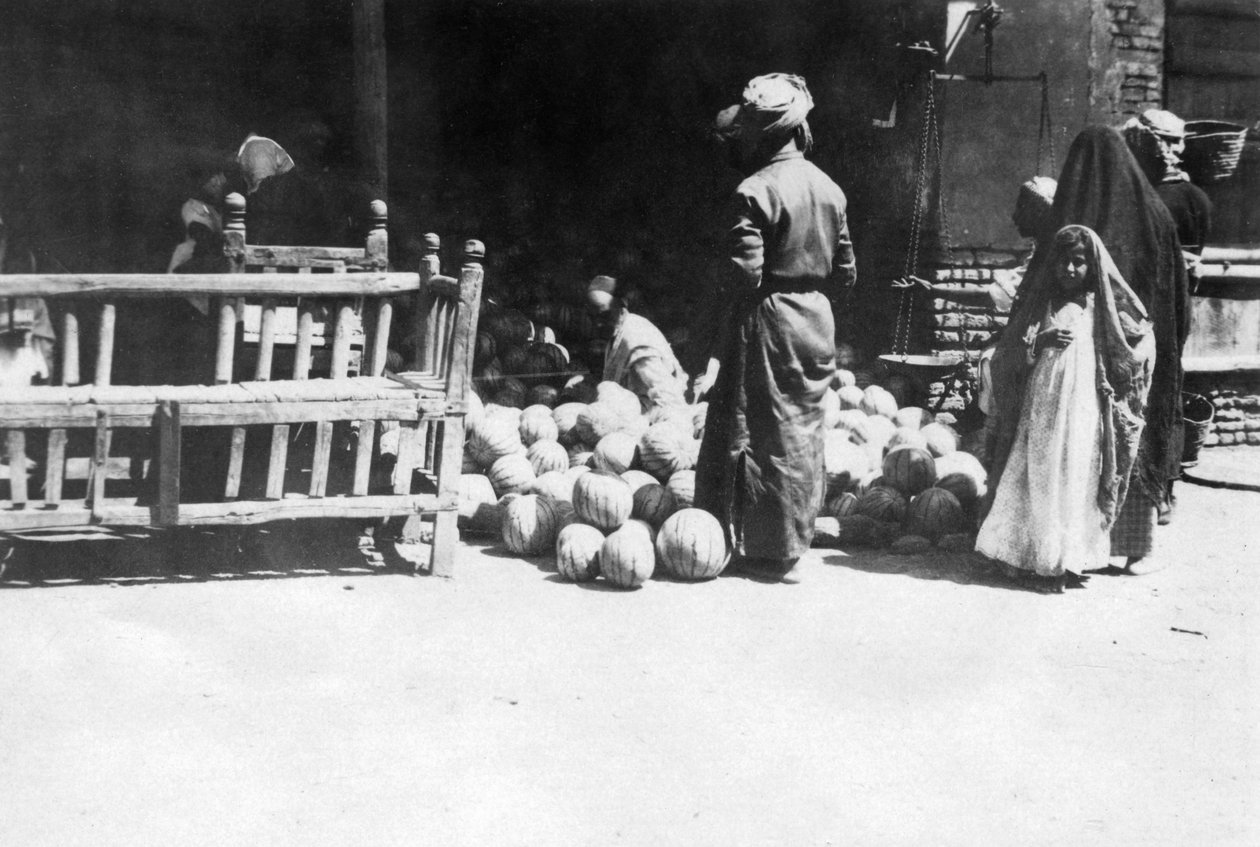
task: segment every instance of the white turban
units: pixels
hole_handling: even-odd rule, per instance
[[[754,78],[747,85],[743,93],[743,112],[756,118],[757,125],[766,133],[789,132],[804,124],[814,104],[803,77],[791,74],[773,73]]]

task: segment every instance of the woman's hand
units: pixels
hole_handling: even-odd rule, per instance
[[[1074,333],[1070,328],[1053,326],[1040,332],[1037,336],[1037,350],[1043,350],[1047,348],[1065,348],[1074,341]]]
[[[929,292],[933,291],[932,284],[928,281],[912,275],[911,275],[892,281],[891,288],[900,290],[912,288],[917,285]]]
[[[701,402],[711,389],[715,382],[719,371],[719,362],[715,359],[710,359],[706,371],[696,376],[692,383],[693,403]]]

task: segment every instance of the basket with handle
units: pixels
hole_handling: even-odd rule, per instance
[[[1183,162],[1186,171],[1196,183],[1209,183],[1221,181],[1231,176],[1237,169],[1247,136],[1247,127],[1222,121],[1202,120],[1186,122],[1186,144]]]
[[[1199,452],[1203,446],[1210,431],[1214,415],[1214,406],[1205,396],[1189,392],[1183,392],[1184,443],[1181,464],[1185,467],[1197,465]]]

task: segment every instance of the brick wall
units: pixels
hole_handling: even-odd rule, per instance
[[[1163,103],[1163,84],[1165,9],[1165,0],[1095,0],[1091,64],[1094,70],[1094,84],[1091,93],[1091,109],[1096,119],[1115,124],[1150,108],[1161,108]]]
[[[1215,410],[1210,432],[1204,446],[1226,446],[1243,444],[1260,446],[1260,373],[1248,373],[1224,374],[1219,373],[1187,374],[1185,382],[1185,390],[1203,395],[1211,401]]]

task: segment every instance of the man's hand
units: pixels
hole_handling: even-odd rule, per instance
[[[710,359],[706,371],[696,376],[692,383],[692,403],[700,403],[712,388],[716,380],[719,370],[717,359]]]
[[[921,287],[928,292],[932,292],[932,284],[928,281],[913,275],[908,276],[892,281],[891,285],[893,289],[903,290],[912,288],[917,285]]]

